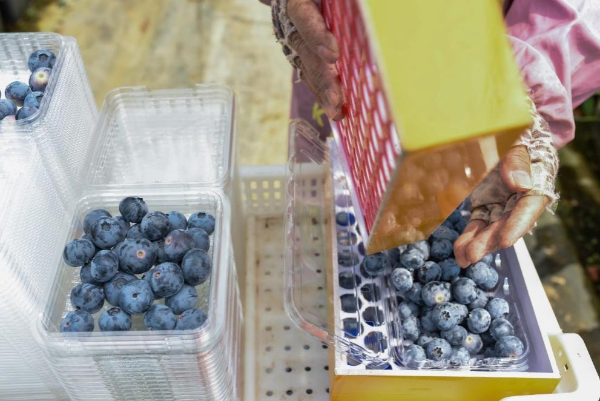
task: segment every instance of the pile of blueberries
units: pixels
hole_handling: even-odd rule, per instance
[[[49,50],[44,49],[36,51],[29,56],[28,62],[28,66],[31,72],[28,84],[19,81],[15,81],[9,84],[5,90],[5,95],[6,99],[0,99],[0,120],[9,119],[14,119],[18,120],[27,118],[38,112],[46,88],[49,82],[56,59],[55,55]]]
[[[144,314],[143,323],[148,330],[189,330],[201,327],[207,319],[205,312],[196,308],[198,295],[195,287],[205,282],[211,274],[212,262],[208,253],[210,246],[210,238],[215,228],[215,218],[207,212],[194,213],[189,218],[177,211],[166,213],[155,211],[149,212],[146,202],[140,197],[125,197],[119,204],[120,216],[112,217],[108,211],[100,209],[93,210],[86,215],[83,222],[84,236],[71,241],[64,247],[63,258],[66,264],[73,267],[80,267],[81,282],[72,289],[69,299],[76,310],[69,312],[61,323],[61,332],[88,332],[94,330],[94,315],[103,308],[105,301],[112,306],[105,310],[98,319],[98,325],[101,331],[126,331],[132,328],[132,315]],[[164,304],[154,302],[164,298]]]
[[[388,265],[392,266],[391,279],[399,299],[398,312],[401,321],[403,337],[407,345],[404,352],[405,363],[409,366],[420,366],[427,360],[455,366],[470,365],[475,358],[517,358],[524,353],[524,344],[515,334],[514,327],[508,319],[510,308],[506,300],[492,295],[498,285],[499,277],[494,265],[493,255],[488,255],[478,262],[464,269],[459,268],[453,257],[453,244],[466,227],[466,220],[458,209],[426,240],[368,256],[363,259],[362,268],[368,275],[375,276],[383,274]],[[343,216],[338,216],[338,220],[348,219]]]

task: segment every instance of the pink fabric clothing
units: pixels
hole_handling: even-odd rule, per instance
[[[505,2],[505,19],[517,62],[521,68],[521,73],[539,112],[548,123],[555,139],[555,146],[560,147],[572,140],[575,134],[575,127],[572,110],[600,89],[600,0],[514,0]]]

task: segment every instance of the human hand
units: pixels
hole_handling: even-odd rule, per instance
[[[284,52],[294,67],[299,70],[300,77],[316,97],[330,119],[338,121],[343,117],[342,109],[343,97],[341,86],[336,68],[334,64],[339,56],[339,50],[336,39],[327,27],[318,4],[312,0],[272,0],[273,21],[277,38],[284,48]]]

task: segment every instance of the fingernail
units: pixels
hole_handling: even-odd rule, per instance
[[[511,176],[515,185],[521,188],[526,189],[531,189],[533,186],[532,180],[530,175],[526,172],[522,171],[515,171],[511,173]]]
[[[316,50],[317,50],[317,54],[325,61],[329,63],[333,63],[337,60],[338,56],[338,52],[321,45],[319,45]]]
[[[338,113],[338,105],[340,100],[339,96],[334,90],[328,90],[324,93],[325,95],[323,107],[327,116],[332,120]]]

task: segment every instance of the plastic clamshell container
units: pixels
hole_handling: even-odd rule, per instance
[[[347,400],[370,399],[396,399],[400,396],[411,397],[421,396],[423,400],[437,400],[441,378],[451,391],[446,392],[448,400],[480,399],[495,400],[509,395],[551,393],[560,378],[547,336],[539,325],[528,288],[513,247],[500,252],[500,273],[508,278],[510,295],[515,300],[518,317],[512,317],[527,346],[526,358],[514,365],[501,360],[494,361],[494,369],[478,365],[451,369],[441,369],[431,364],[425,364],[418,369],[404,365],[401,358],[402,342],[400,320],[394,312],[395,300],[385,274],[377,278],[365,280],[358,263],[351,264],[354,277],[360,277],[361,282],[340,286],[338,260],[340,250],[336,245],[335,208],[348,208],[351,197],[346,186],[346,179],[341,169],[331,169],[330,165],[336,156],[329,151],[334,142],[327,148],[319,141],[317,133],[305,122],[294,121],[290,129],[290,142],[292,150],[288,167],[288,216],[286,232],[288,244],[285,269],[286,287],[285,306],[289,316],[299,327],[331,346],[330,390],[333,399]],[[361,333],[356,324],[344,325],[344,319],[352,318],[365,330]],[[380,291],[363,291],[364,286],[373,284],[378,287]],[[355,299],[345,302],[341,300],[341,295],[351,295]],[[368,376],[370,380],[356,380],[356,376]],[[361,253],[356,243],[354,251]],[[318,290],[328,288],[327,294]]]

